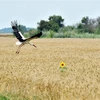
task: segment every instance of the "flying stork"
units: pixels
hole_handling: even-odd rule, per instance
[[[17,21],[13,21],[13,23],[11,20],[11,24],[13,31],[14,34],[19,41],[15,43],[17,44],[15,45],[18,45],[18,48],[16,52],[18,54],[19,53],[22,46],[26,44],[30,44],[30,45],[35,47],[36,49],[36,46],[34,44],[30,43],[30,40],[37,38],[39,38],[42,34],[42,32],[39,33],[35,35],[30,37],[31,38],[25,38],[19,30]]]

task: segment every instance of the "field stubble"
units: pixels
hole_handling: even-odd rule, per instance
[[[19,54],[15,54],[17,47],[15,44],[16,41],[15,38],[10,38],[0,37],[0,89],[0,94],[4,95],[12,100],[18,99],[23,100],[27,99],[32,100],[99,100],[100,98],[100,40],[98,39],[37,39],[30,42],[33,42],[36,46],[37,44],[37,49],[28,45],[26,45],[22,48],[20,53]],[[59,63],[63,61],[66,65],[67,69],[63,72],[60,71],[59,67],[60,67]]]

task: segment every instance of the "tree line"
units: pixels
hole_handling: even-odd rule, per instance
[[[83,33],[84,32],[93,33],[100,34],[100,17],[99,17],[95,19],[90,18],[87,16],[85,17],[83,17],[81,21],[77,26],[78,31]]]
[[[100,32],[100,17],[96,18],[90,18],[87,16],[83,17],[80,22],[75,24],[76,25],[69,25],[65,26],[64,23],[64,18],[63,20],[62,16],[58,15],[52,15],[54,16],[49,16],[48,20],[42,20],[36,24],[38,24],[38,25],[36,29],[33,29],[29,30],[29,34],[32,35],[33,33],[37,33],[39,31],[43,31],[43,37],[76,37],[84,35],[82,34],[86,35],[85,34],[87,35],[88,33],[89,37],[91,33],[92,34],[98,34],[99,36]],[[93,35],[91,35],[91,36],[95,36]]]
[[[47,19],[50,21],[41,20],[38,24],[39,26],[37,28],[38,30],[42,30],[46,31],[51,30],[57,32],[58,32],[60,28],[66,28],[69,29],[67,28],[74,30],[72,29],[76,29],[79,33],[85,33],[86,32],[91,33],[95,33],[100,34],[100,17],[96,18],[97,19],[90,18],[87,16],[82,18],[80,23],[70,26],[69,25],[67,26],[64,25],[64,19],[60,16],[52,15],[54,16],[51,16]]]

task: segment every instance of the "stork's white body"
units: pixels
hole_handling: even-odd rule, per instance
[[[18,45],[18,46],[22,44],[23,43],[18,41],[17,40],[16,45]]]

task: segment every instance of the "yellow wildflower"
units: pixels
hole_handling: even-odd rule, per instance
[[[64,68],[65,67],[65,63],[63,62],[61,62],[60,65],[61,68]]]

